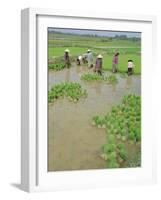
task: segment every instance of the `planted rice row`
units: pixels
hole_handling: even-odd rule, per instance
[[[115,83],[119,82],[118,81],[115,75],[108,75],[110,76],[102,75],[102,76],[96,73],[86,73],[81,76],[81,80],[90,81],[103,81],[109,84]]]

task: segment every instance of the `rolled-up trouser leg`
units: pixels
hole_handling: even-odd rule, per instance
[[[116,64],[113,64],[112,67],[112,72],[115,73],[116,71]]]
[[[118,72],[118,66],[119,65],[115,64],[115,72]]]

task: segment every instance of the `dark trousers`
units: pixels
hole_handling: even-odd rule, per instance
[[[77,59],[77,65],[80,65],[80,61],[81,60]]]
[[[132,75],[133,73],[133,69],[132,68],[128,68],[128,72],[127,70],[128,75]]]
[[[99,70],[96,72],[100,75],[102,75],[102,71],[100,70]]]
[[[65,62],[65,66],[66,68],[70,68],[71,64],[69,60],[68,60],[66,61]]]

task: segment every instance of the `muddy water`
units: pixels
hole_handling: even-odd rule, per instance
[[[106,163],[100,156],[100,148],[106,141],[106,135],[104,129],[98,129],[94,127],[90,124],[90,119],[95,115],[102,115],[106,114],[110,110],[113,105],[118,104],[123,96],[129,93],[141,94],[141,80],[140,76],[131,76],[127,78],[121,78],[119,74],[117,74],[118,79],[119,83],[115,85],[109,85],[101,83],[96,82],[92,83],[81,81],[80,78],[81,74],[89,70],[85,67],[74,66],[74,67],[57,72],[49,71],[49,89],[55,84],[63,81],[69,81],[80,82],[83,88],[86,88],[89,96],[85,99],[81,99],[79,102],[75,103],[70,102],[66,99],[60,99],[55,102],[49,105],[48,114],[48,170],[51,171],[68,170],[91,169],[95,169],[106,168]]]

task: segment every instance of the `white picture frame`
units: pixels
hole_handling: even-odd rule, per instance
[[[42,191],[51,191],[64,189],[85,188],[91,188],[113,186],[119,185],[152,184],[156,183],[156,157],[155,132],[152,139],[149,135],[144,133],[151,131],[154,120],[147,109],[148,106],[153,107],[150,97],[152,93],[152,87],[147,84],[151,73],[149,69],[152,62],[155,68],[156,52],[156,16],[138,15],[116,14],[109,13],[66,10],[39,9],[35,8],[28,8],[21,11],[21,19],[21,90],[21,173],[21,185],[22,189],[29,192]],[[82,21],[84,27],[93,28],[102,30],[102,26],[109,20],[112,28],[114,22],[117,22],[120,29],[125,30],[141,31],[145,39],[143,46],[144,52],[142,62],[143,70],[142,68],[143,78],[142,82],[143,92],[142,105],[143,113],[143,145],[142,143],[143,159],[144,165],[139,169],[88,170],[81,171],[59,172],[47,172],[47,166],[47,116],[46,112],[47,96],[47,78],[46,74],[47,56],[47,45],[45,46],[44,38],[46,38],[44,30],[48,27],[54,26],[58,27],[60,23],[63,28],[82,28]],[[145,71],[144,66],[148,66]],[[99,20],[99,24],[95,22]],[[148,87],[148,93],[146,91]],[[151,124],[149,123],[151,119]]]

